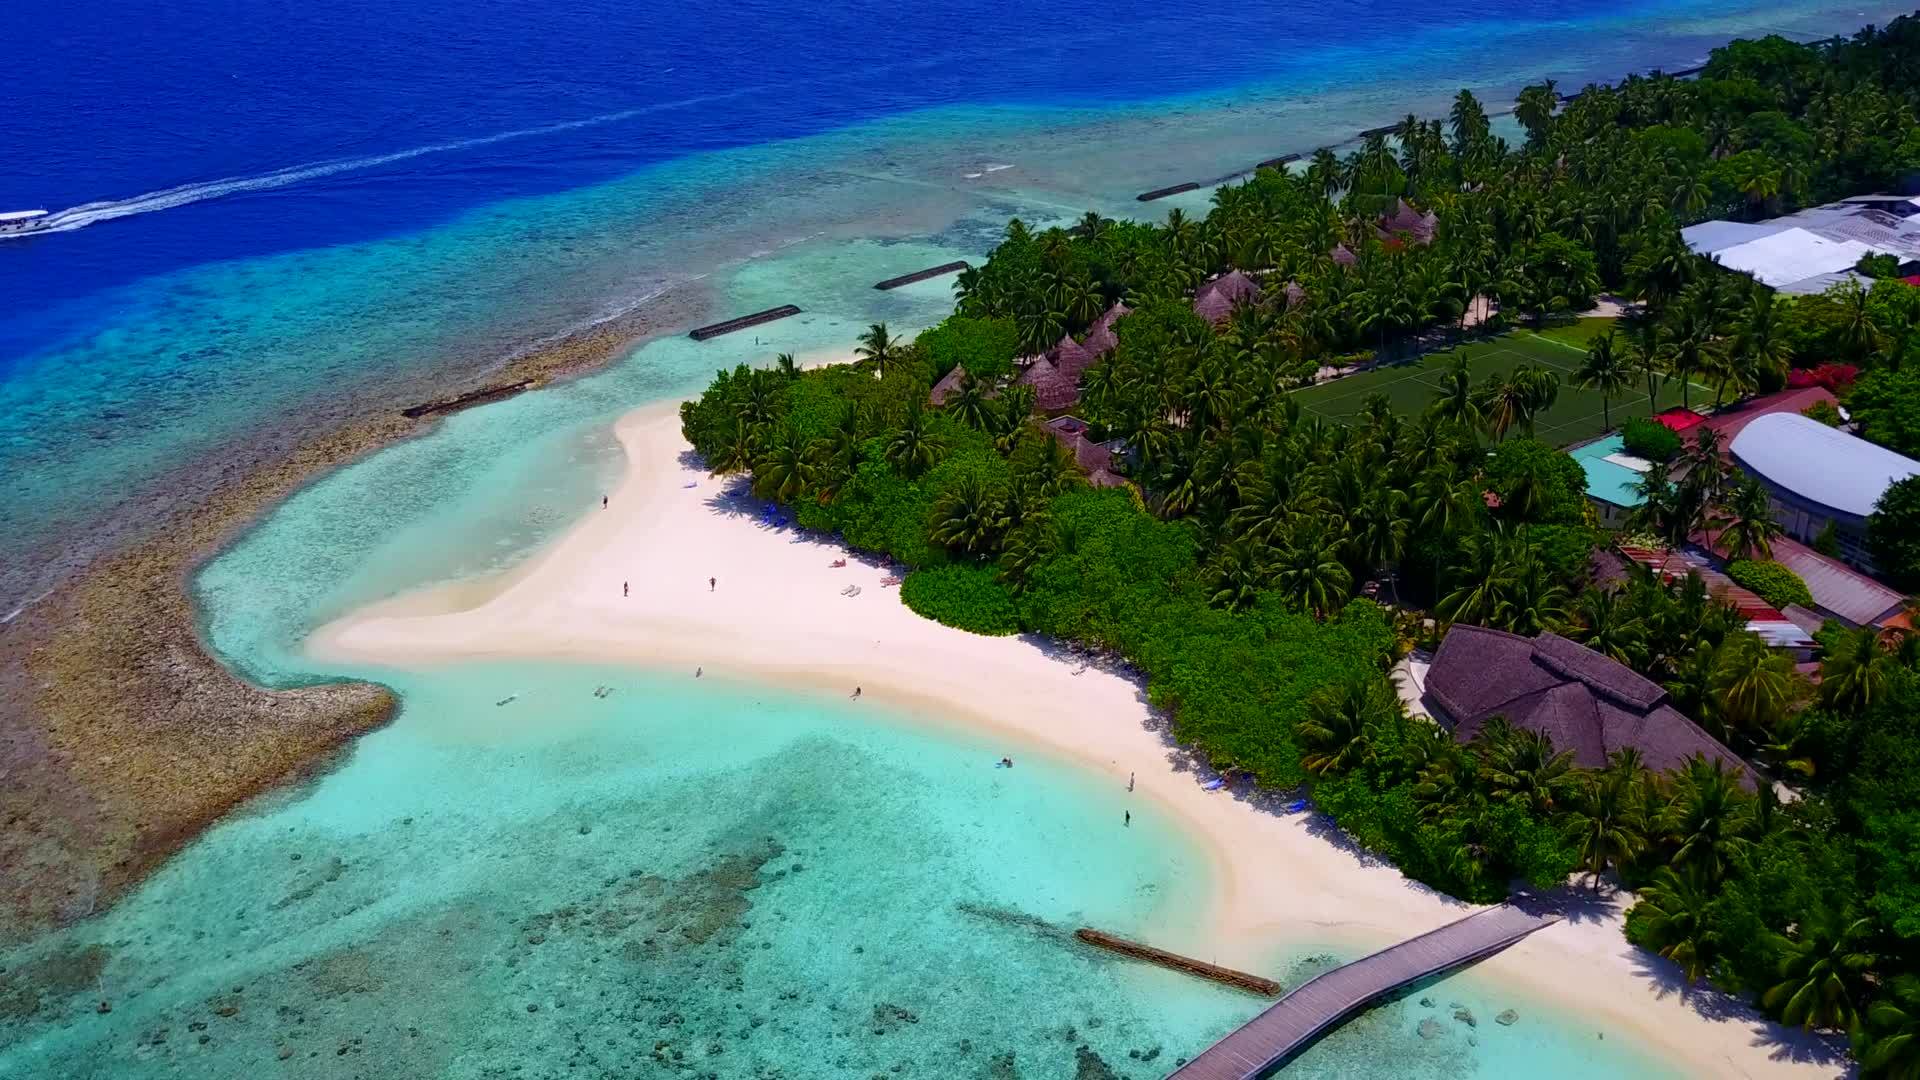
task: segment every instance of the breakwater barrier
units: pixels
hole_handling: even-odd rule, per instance
[[[1283,988],[1277,981],[1193,959],[1089,928],[1075,930],[1075,937],[1084,943],[1134,959],[1267,997],[1277,996]]]
[[[1190,181],[1142,193],[1136,196],[1137,201],[1147,202],[1173,195],[1196,190],[1202,185],[1196,181]]]
[[[706,325],[690,331],[688,336],[695,341],[701,341],[785,318],[800,313],[802,309],[791,304],[765,310],[718,323]]]
[[[971,264],[964,260],[958,260],[893,278],[874,283],[873,288],[877,290],[889,290],[947,274],[969,269]]]
[[[453,397],[407,407],[402,410],[402,415],[414,419],[455,411],[500,400],[516,395],[537,385],[537,379],[525,379],[514,382],[486,387]]]

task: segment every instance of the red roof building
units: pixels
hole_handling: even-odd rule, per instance
[[[1685,408],[1675,407],[1653,415],[1652,420],[1677,433],[1683,433],[1706,421],[1706,416]]]
[[[1706,418],[1702,425],[1696,425],[1696,429],[1710,429],[1719,432],[1722,447],[1730,446],[1735,436],[1748,424],[1762,416],[1783,412],[1800,414],[1820,400],[1837,406],[1837,398],[1828,390],[1817,386],[1782,391],[1753,398],[1727,407]]]

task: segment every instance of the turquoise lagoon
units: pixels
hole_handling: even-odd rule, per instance
[[[113,911],[4,959],[15,989],[37,978],[38,1013],[0,1024],[0,1075],[60,1077],[968,1077],[1157,1076],[1261,1007],[1259,1000],[1084,950],[1067,935],[1080,924],[1161,940],[1193,919],[1209,888],[1208,866],[1116,785],[1025,751],[1012,771],[992,765],[1008,748],[924,721],[772,689],[585,666],[486,663],[420,673],[373,671],[403,693],[406,709],[391,727],[363,739],[332,772],[222,823]],[[1305,1054],[1288,1075],[1453,1077],[1657,1075],[1659,1071],[1501,987],[1468,975],[1366,1015]],[[1305,945],[1253,965],[1295,982],[1333,957]],[[1479,1014],[1477,1030],[1451,1021],[1456,1004]],[[1524,1014],[1513,1028],[1486,1022],[1510,1006]]]
[[[279,686],[349,675],[392,685],[405,703],[394,724],[355,743],[326,774],[259,802],[212,830],[111,911],[0,958],[0,1076],[95,1077],[1155,1077],[1254,1013],[1260,1000],[1087,951],[1067,936],[1081,924],[1164,942],[1187,935],[1213,884],[1196,846],[1113,783],[1033,751],[987,741],[942,717],[896,714],[801,692],[637,670],[533,662],[470,664],[416,671],[318,669],[299,649],[311,628],[351,607],[426,582],[499,571],[594,507],[619,458],[605,424],[633,401],[659,396],[652,354],[683,346],[664,341],[591,378],[457,415],[435,431],[317,480],[203,570],[196,585],[209,644],[248,677]],[[1452,1077],[1661,1075],[1627,1046],[1471,971],[1362,1016],[1290,1065],[1288,1075]],[[1295,983],[1351,952],[1302,942],[1230,961]],[[1512,1028],[1487,1022],[1507,1007],[1523,1013]],[[1452,1021],[1455,1006],[1475,1012],[1478,1028]]]

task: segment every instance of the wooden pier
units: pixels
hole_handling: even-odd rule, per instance
[[[1535,915],[1507,903],[1485,909],[1321,975],[1304,984],[1170,1074],[1168,1080],[1252,1080],[1267,1073],[1366,1004],[1403,987],[1498,952],[1559,919],[1555,915]]]
[[[800,313],[801,309],[794,305],[783,305],[726,321],[697,328],[689,332],[689,337],[698,342],[791,316]]]
[[[947,274],[969,269],[971,265],[962,259],[879,282],[872,287],[877,290],[889,290]]]
[[[1272,997],[1281,993],[1281,984],[1270,979],[1200,961],[1089,928],[1080,928],[1074,934],[1080,941],[1128,957],[1267,997]]]
[[[401,410],[404,416],[414,419],[453,411],[488,403],[510,397],[533,387],[538,380],[527,379],[514,382],[486,387],[447,399],[410,406]]]

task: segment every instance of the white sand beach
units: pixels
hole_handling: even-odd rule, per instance
[[[1135,682],[1024,639],[977,637],[922,619],[902,605],[885,569],[849,556],[840,546],[763,527],[753,501],[725,495],[741,482],[712,479],[691,460],[673,404],[633,411],[616,425],[629,468],[608,504],[509,575],[400,597],[339,620],[316,633],[309,648],[322,659],[391,665],[507,656],[629,662],[655,669],[815,687],[861,698],[891,711],[1004,736],[1007,755],[1042,753],[1070,758],[1124,786],[1133,775],[1141,812],[1170,814],[1209,852],[1218,886],[1212,909],[1189,924],[1166,927],[1155,944],[1255,970],[1273,949],[1288,942],[1346,943],[1356,950],[1379,947],[1456,918],[1468,910],[1325,838],[1308,817],[1263,811],[1225,791],[1207,792],[1159,731]],[[1599,903],[1483,964],[1480,970],[1570,1015],[1588,1018],[1597,1037],[1630,1039],[1691,1075],[1838,1075],[1844,1065],[1818,1043],[1772,1026],[1715,994],[1682,995],[1669,965],[1630,948],[1619,933],[1620,904]]]

